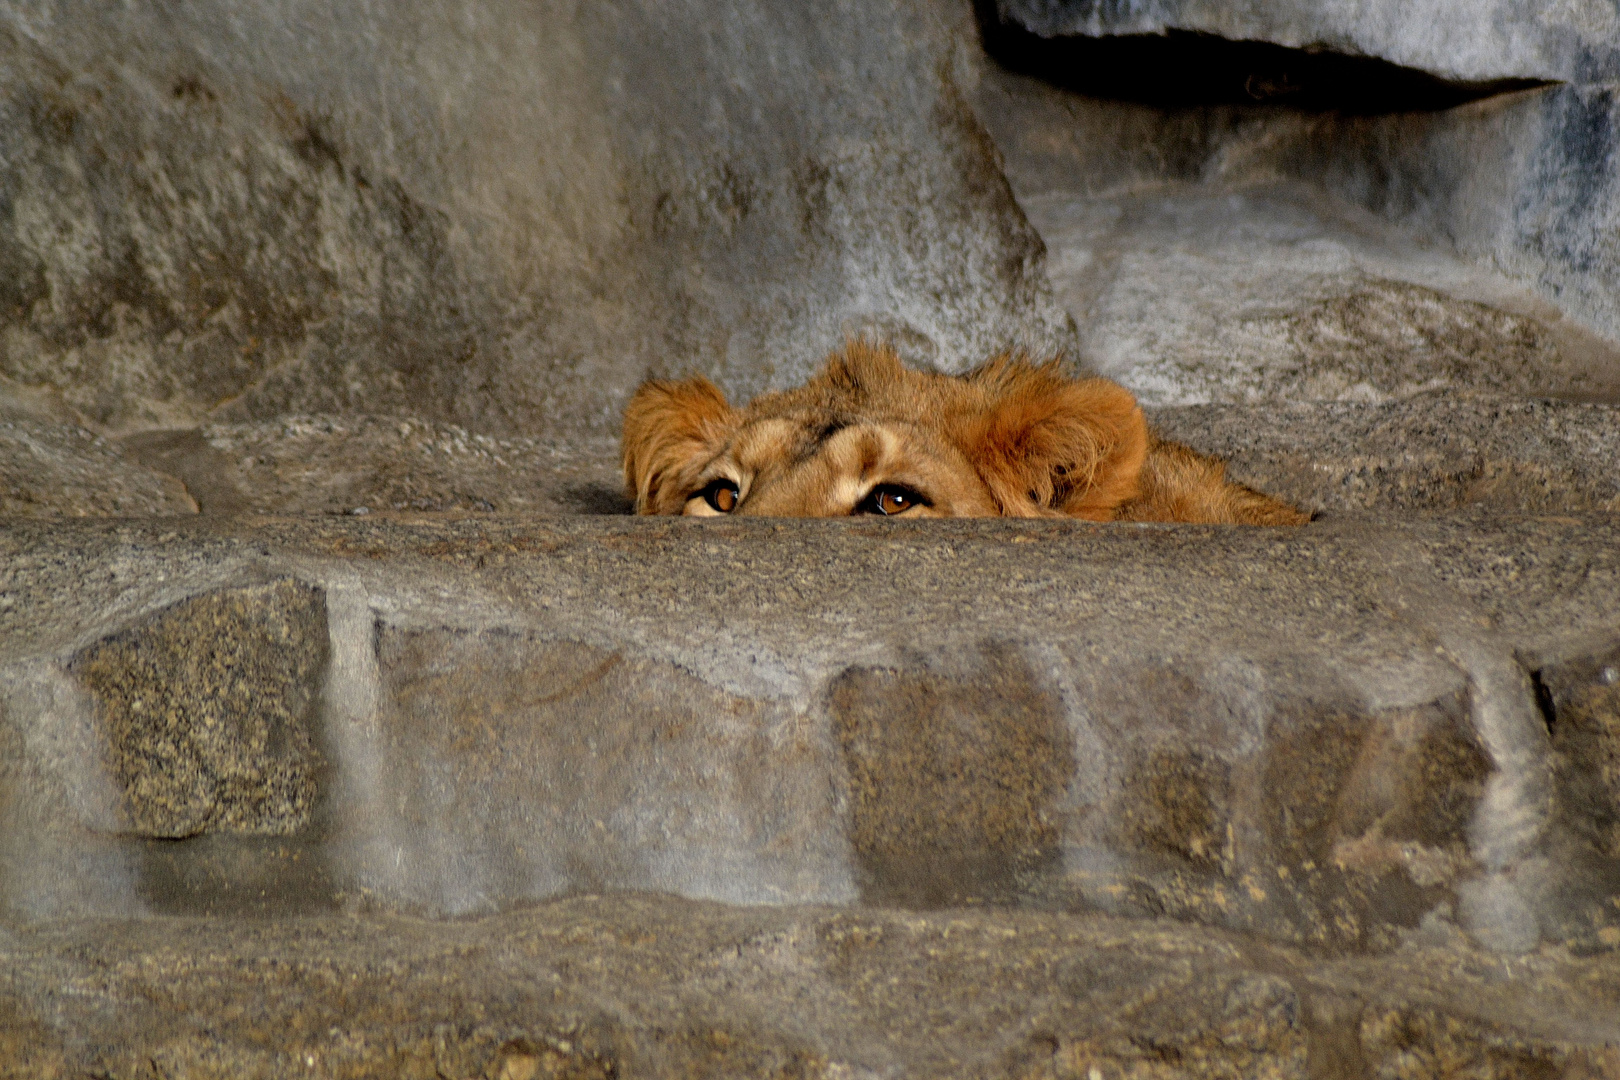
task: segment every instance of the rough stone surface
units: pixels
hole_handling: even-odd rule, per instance
[[[178,8],[28,3],[0,11],[0,1076],[774,1077],[1594,1078],[1620,1074],[1620,364],[1613,155],[1613,15],[1579,3],[1541,11],[1280,5],[1002,3],[1041,33],[1200,30],[1356,50],[1453,78],[1574,80],[1447,109],[1425,76],[1340,57],[1312,71],[1390,75],[1339,112],[1307,112],[1287,83],[1233,83],[1302,108],[1218,106],[1180,70],[1177,107],[1082,97],[984,62],[967,3],[440,3],[374,10],[221,0]],[[1304,530],[1097,526],[1076,522],[696,522],[620,518],[614,414],[642,375],[704,371],[737,397],[791,383],[850,332],[887,336],[909,361],[955,371],[1009,345],[1059,350],[1137,390],[1163,432],[1228,459],[1237,477],[1323,512]]]
[[[34,455],[16,475],[35,497],[11,512],[30,517],[119,516],[190,513],[365,514],[380,512],[626,514],[616,444],[606,439],[555,442],[476,435],[457,427],[403,417],[288,417],[273,423],[210,425],[198,431],[147,433],[111,444],[82,433],[71,434],[75,483],[45,488],[62,474],[38,470]],[[1209,389],[1223,404],[1148,407],[1150,420],[1164,435],[1223,458],[1240,480],[1314,510],[1393,510],[1440,513],[1475,503],[1506,511],[1554,512],[1617,508],[1620,493],[1612,463],[1620,456],[1620,416],[1613,405],[1545,400],[1516,400],[1501,392],[1434,388],[1374,401],[1271,399],[1263,383],[1222,386],[1208,368],[1142,365],[1134,374],[1145,382],[1165,374]],[[166,498],[143,503],[128,497],[131,476]],[[19,424],[33,446],[41,441],[41,427]],[[1397,369],[1403,375],[1421,374],[1415,362]]]
[[[1612,167],[1615,101],[1610,85],[1567,85],[1501,95],[1438,112],[1394,112],[1357,116],[1265,106],[1196,105],[1170,108],[1084,97],[1017,74],[992,68],[976,96],[979,112],[1005,155],[1009,179],[1048,243],[1056,287],[1090,276],[1098,286],[1124,268],[1114,303],[1067,305],[1085,334],[1092,307],[1105,321],[1101,334],[1148,333],[1157,315],[1175,325],[1219,311],[1217,341],[1251,345],[1280,298],[1295,294],[1299,308],[1399,281],[1495,308],[1529,324],[1490,326],[1475,308],[1423,311],[1434,299],[1394,302],[1411,309],[1417,339],[1451,323],[1475,341],[1482,332],[1503,334],[1487,353],[1546,350],[1549,337],[1568,365],[1587,366],[1611,396],[1620,391],[1614,343],[1620,340],[1620,261],[1614,251],[1620,176]],[[1134,289],[1169,302],[1163,313],[1139,304],[1125,314]],[[1260,341],[1261,368],[1284,342]],[[1365,342],[1376,349],[1390,342],[1386,331]],[[1273,337],[1287,337],[1286,323],[1271,322]]]
[[[1339,402],[1271,402],[1255,405],[1212,405],[1150,409],[1151,421],[1165,435],[1227,460],[1230,476],[1315,511],[1441,512],[1471,505],[1507,512],[1620,511],[1620,407],[1548,401],[1507,401],[1494,397],[1435,392],[1406,400],[1381,403]]]
[[[20,517],[95,516],[155,516],[196,513],[197,505],[179,479],[127,460],[112,443],[78,426],[0,420],[0,515]]]
[[[1427,0],[1346,4],[1323,0],[1135,0],[1104,4],[1093,0],[993,0],[999,16],[1043,36],[1162,34],[1169,30],[1195,31],[1241,41],[1265,41],[1300,49],[1324,49],[1377,58],[1464,82],[1527,77],[1563,81],[1602,82],[1620,78],[1620,15],[1605,0],[1572,0],[1557,4],[1532,4],[1517,0]]]
[[[204,1077],[318,1076],[525,1080],[722,1076],[836,1078],[985,1076],[1053,1080],[1287,1077],[1470,1078],[1600,1080],[1620,1070],[1620,974],[1613,960],[1542,952],[1507,963],[1491,954],[1418,945],[1387,957],[1326,961],[1236,936],[1151,921],[964,908],[923,913],[806,907],[740,908],[655,897],[582,897],[507,915],[443,923],[363,916],[234,923],[189,918],[77,924],[0,934],[0,1050],[8,1076]]]
[[[1192,920],[1331,950],[1386,950],[1417,934],[1457,934],[1514,953],[1548,940],[1596,950],[1620,945],[1620,879],[1602,754],[1565,761],[1547,733],[1607,748],[1606,703],[1582,692],[1579,671],[1604,671],[1620,633],[1620,549],[1612,513],[1544,518],[1464,515],[1382,525],[1348,516],[1299,531],[1085,526],[1081,523],[721,523],[615,518],[311,519],[270,523],[9,526],[0,634],[11,807],[0,894],[15,917],[157,911],[325,910],[355,902],[422,914],[486,913],[577,890],[644,889],[737,902],[1015,903]],[[101,713],[75,686],[89,656],[123,656],[131,639],[181,642],[202,613],[264,607],[283,591],[243,591],[242,578],[303,580],[324,603],[330,658],[312,735],[323,762],[313,816],[278,846],[222,833],[174,844],[123,835],[106,807],[127,780],[78,744]],[[1575,768],[1588,794],[1551,800],[1555,777]],[[260,753],[247,726],[229,730],[227,757]]]
[[[103,433],[191,427],[206,419],[260,419],[288,412],[403,412],[507,434],[610,430],[627,395],[647,373],[703,370],[737,393],[794,383],[850,332],[881,331],[914,358],[957,369],[1017,340],[1046,351],[1068,342],[1066,321],[1042,290],[1038,241],[1020,215],[966,101],[974,37],[968,9],[917,2],[786,4],[754,0],[574,5],[457,0],[406,9],[227,0],[173,10],[100,3],[67,8],[44,0],[7,6],[0,19],[0,375],[22,389],[43,391]]]
[[[1546,666],[1540,673],[1536,684],[1549,720],[1550,738],[1556,758],[1559,798],[1566,803],[1572,820],[1579,819],[1596,849],[1606,853],[1620,852],[1620,649],[1609,653]]]
[[[123,440],[124,456],[179,477],[204,513],[363,513],[381,510],[488,512],[627,513],[617,440],[601,438],[553,440],[473,434],[458,426],[403,416],[361,416],[286,416],[274,421],[240,424],[212,424],[192,430],[141,433]]]
[[[1390,400],[1433,389],[1487,391],[1511,398],[1541,395],[1607,401],[1620,397],[1620,353],[1562,321],[1558,313],[1502,280],[1421,245],[1369,216],[1299,184],[1262,184],[1248,187],[1178,184],[1153,190],[1096,194],[1044,187],[1061,181],[1039,161],[1014,166],[1027,210],[1048,244],[1055,294],[1077,317],[1083,357],[1097,370],[1130,386],[1148,403],[1181,404],[1250,401]]]
[[[275,584],[214,592],[188,600],[76,654],[65,667],[91,695],[109,770],[122,792],[131,828],[147,836],[182,838],[212,831],[286,834],[309,823],[319,763],[310,724],[324,674],[328,643],[324,604],[318,591],[286,580]]]

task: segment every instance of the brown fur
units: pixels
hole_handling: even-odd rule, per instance
[[[1131,393],[1106,379],[1068,379],[1056,361],[1041,364],[1003,355],[960,377],[907,370],[887,346],[852,341],[802,388],[759,396],[745,408],[735,409],[707,379],[646,383],[624,413],[623,458],[628,493],[641,514],[718,514],[700,494],[714,481],[737,486],[736,514],[783,516],[846,516],[878,485],[895,485],[927,499],[906,516],[1065,516],[1089,519],[1290,525],[1304,523],[1307,514],[1225,479],[1223,463],[1152,435]]]

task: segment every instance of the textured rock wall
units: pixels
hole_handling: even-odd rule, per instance
[[[1620,175],[1615,168],[1617,17],[1611,4],[1584,1],[1543,10],[1515,4],[1240,4],[1149,2],[1116,5],[1010,0],[986,8],[991,40],[1014,66],[1039,54],[1043,72],[1061,69],[1062,46],[1096,36],[1193,31],[1302,48],[1293,59],[1273,54],[1267,70],[1250,73],[1251,103],[1175,109],[1069,98],[1063,123],[996,133],[1004,144],[1022,139],[1021,166],[1034,184],[1097,191],[1165,180],[1195,180],[1234,185],[1298,178],[1522,282],[1563,313],[1612,342],[1620,339],[1620,256],[1613,239],[1620,231]],[[1544,79],[1558,84],[1439,110],[1426,98],[1382,95],[1377,83],[1415,75],[1373,65],[1351,73],[1368,84],[1325,88],[1331,102],[1378,99],[1376,115],[1289,109],[1288,84],[1311,70],[1317,48],[1337,49],[1453,80]],[[1302,84],[1307,99],[1319,88]]]
[[[1331,0],[1158,0],[994,0],[1000,14],[1044,36],[1161,34],[1171,30],[1196,31],[1235,40],[1271,42],[1295,48],[1317,48],[1380,58],[1456,80],[1481,81],[1518,77],[1591,82],[1613,81],[1620,73],[1620,16],[1607,0],[1573,0],[1552,5],[1515,0],[1419,0],[1415,2],[1336,3]]]
[[[1518,953],[1547,941],[1606,951],[1619,947],[1615,677],[1620,565],[1612,514],[1572,518],[1443,518],[1395,526],[1349,521],[1308,531],[1115,529],[1071,523],[705,523],[591,519],[247,523],[12,525],[0,535],[7,566],[0,603],[0,904],[12,919],[176,913],[320,912],[352,906],[429,915],[485,914],[568,893],[643,890],[738,903],[1021,904],[1200,922],[1339,953],[1463,939]]]
[[[1015,340],[1046,351],[1067,342],[1065,320],[1042,292],[1039,242],[1020,216],[963,96],[972,80],[972,27],[963,10],[922,3],[516,3],[486,0],[375,8],[228,0],[179,8],[33,1],[0,11],[0,391],[16,399],[35,391],[101,432],[192,426],[205,418],[257,418],[290,410],[404,412],[524,434],[612,429],[625,394],[648,373],[699,369],[741,394],[794,382],[846,334],[876,325],[915,359],[955,369]]]

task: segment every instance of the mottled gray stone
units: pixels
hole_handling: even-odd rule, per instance
[[[1303,184],[1178,184],[1115,192],[1078,190],[1056,173],[1057,166],[1022,154],[1040,139],[1040,127],[1026,133],[1004,117],[996,129],[1010,139],[1009,158],[1024,206],[1048,245],[1054,292],[1078,320],[1082,355],[1094,369],[1128,385],[1150,405],[1259,401],[1387,401],[1437,389],[1519,398],[1548,395],[1581,400],[1620,400],[1620,352],[1561,317],[1557,310],[1492,271],[1480,269]]]
[[[1167,436],[1228,460],[1230,476],[1314,511],[1443,512],[1469,505],[1501,512],[1620,511],[1620,407],[1539,400],[1509,401],[1490,396],[1438,391],[1405,400],[1379,403],[1339,402],[1270,402],[1252,405],[1208,405],[1150,409],[1152,423]]]
[[[1170,108],[1084,97],[1030,78],[991,69],[974,100],[1005,158],[1008,177],[1048,246],[1055,286],[1082,330],[1082,353],[1131,385],[1128,369],[1164,357],[1212,383],[1223,373],[1249,388],[1289,357],[1326,345],[1317,363],[1332,382],[1331,362],[1351,359],[1350,375],[1391,348],[1455,373],[1459,360],[1443,343],[1453,332],[1484,349],[1461,366],[1474,374],[1505,360],[1509,384],[1545,365],[1540,391],[1613,399],[1620,394],[1620,269],[1611,244],[1620,210],[1612,140],[1615,104],[1610,87],[1568,85],[1497,96],[1442,111],[1347,115],[1262,106],[1198,105]],[[1164,392],[1151,378],[1142,389]]]
[[[0,498],[0,862],[0,1073],[34,1076],[809,1077],[1608,1077],[1620,1070],[1620,792],[1614,671],[1620,667],[1620,350],[1612,235],[1612,11],[1567,4],[1532,25],[1502,4],[1452,14],[1439,49],[1427,6],[1394,13],[1316,5],[1002,4],[1028,21],[1087,10],[1087,33],[1181,27],[1352,49],[1466,79],[1561,77],[1576,83],[1425,115],[1310,115],[1278,108],[1157,108],[1080,98],[982,64],[967,4],[451,2],[372,10],[224,0],[180,8],[24,3],[0,20]],[[1058,350],[1135,388],[1164,432],[1229,459],[1235,476],[1325,513],[1301,531],[1015,522],[695,522],[619,518],[615,412],[643,375],[705,371],[739,398],[796,380],[851,332],[886,336],[912,362],[955,371],[1009,345]]]
[[[354,415],[289,416],[268,422],[206,425],[199,429],[142,433],[122,440],[124,456],[181,478],[204,513],[367,513],[373,511],[599,513],[627,513],[616,438],[537,439],[473,434],[460,427],[415,417]]]
[[[0,377],[46,391],[102,433],[191,427],[206,419],[260,419],[286,412],[404,412],[506,434],[612,430],[626,396],[647,373],[704,371],[739,393],[794,383],[849,333],[876,327],[916,359],[959,369],[1016,340],[1046,351],[1070,340],[1038,272],[1040,245],[1010,199],[990,147],[966,104],[975,45],[968,10],[917,2],[790,4],[743,0],[575,5],[466,0],[373,10],[291,1],[221,0],[194,8],[13,3],[0,17]]]
[[[109,772],[120,790],[130,829],[141,835],[173,839],[217,831],[288,835],[309,823],[320,763],[311,724],[324,673],[328,645],[324,605],[319,591],[292,581],[201,594],[79,651],[65,667],[88,691]]]

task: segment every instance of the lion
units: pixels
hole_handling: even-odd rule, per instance
[[[680,381],[650,381],[641,386],[625,410],[622,448],[627,494],[641,515],[840,517],[860,514],[915,517],[1068,517],[1096,521],[1212,523],[1278,526],[1304,524],[1310,515],[1225,477],[1225,463],[1154,435],[1132,393],[1105,378],[1070,379],[1057,359],[1040,364],[1006,353],[959,377],[907,369],[889,346],[854,340],[828,359],[823,369],[801,388],[759,395],[744,408],[734,408],[711,382],[701,377]]]

